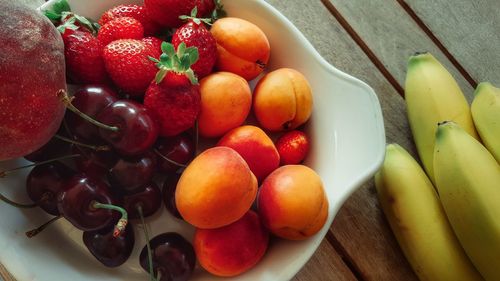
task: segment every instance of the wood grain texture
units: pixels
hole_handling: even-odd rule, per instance
[[[373,51],[399,83],[404,86],[408,57],[416,52],[427,51],[432,53],[450,72],[455,78],[470,102],[472,98],[473,89],[470,84],[460,73],[434,43],[408,15],[405,11],[396,1],[376,0],[369,1],[361,0],[353,0],[349,1],[337,0],[329,0],[336,8],[341,13],[369,47]]]
[[[334,280],[339,281],[353,281],[358,280],[344,263],[339,255],[329,242],[325,239],[320,245],[314,256],[309,261],[293,279],[295,281],[330,281]]]
[[[410,0],[404,0],[417,15],[477,82],[485,81],[489,81],[498,86],[500,85],[500,1],[496,0],[486,0],[472,1],[466,0],[444,1]]]
[[[388,142],[396,142],[409,150],[412,154],[416,155],[407,120],[404,101],[371,62],[340,25],[318,1],[312,1],[308,2],[295,0],[289,1],[270,0],[269,2],[277,8],[299,28],[325,59],[338,68],[363,80],[373,87],[377,93],[381,104],[385,120],[385,127]],[[364,280],[417,280],[411,269],[406,262],[380,210],[372,181],[362,187],[348,200],[335,219],[331,230],[337,245],[334,245],[355,268]]]

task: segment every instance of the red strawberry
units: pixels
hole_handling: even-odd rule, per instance
[[[144,0],[144,6],[150,18],[158,24],[163,27],[170,28],[175,28],[179,27],[184,23],[179,18],[179,16],[184,15],[189,15],[191,10],[194,8],[199,0]]]
[[[299,164],[304,160],[307,155],[310,146],[310,142],[308,136],[304,133],[298,130],[294,130],[286,133],[279,138],[276,143],[276,147],[280,156],[280,165],[286,165]]]
[[[73,83],[82,84],[104,83],[108,81],[108,76],[105,68],[104,63],[99,46],[99,41],[90,32],[79,30],[66,29],[62,35],[65,47],[65,57],[67,74]]]
[[[129,17],[121,17],[112,20],[103,25],[99,31],[97,37],[99,41],[101,48],[104,48],[105,46],[113,41],[120,39],[142,39],[144,35],[144,29],[141,23],[137,20],[133,18]]]
[[[201,17],[211,17],[211,14],[216,7],[215,0],[196,0],[196,4],[195,4],[198,10],[198,15]]]
[[[157,34],[161,31],[160,27],[150,19],[146,12],[146,9],[142,6],[131,4],[127,5],[122,5],[116,6],[103,13],[98,23],[102,26],[108,22],[114,19],[122,17],[131,17],[137,20],[142,24],[144,28],[144,32],[145,36],[149,36]]]
[[[141,40],[142,41],[147,44],[149,44],[155,51],[156,49],[158,53],[161,54],[161,45],[163,41],[160,39],[156,37],[146,37]]]
[[[191,67],[200,79],[211,73],[216,61],[217,55],[217,48],[216,41],[212,34],[208,30],[200,19],[192,18],[188,20],[188,22],[178,29],[173,36],[172,42],[176,49],[183,42],[189,47],[197,47],[199,54],[199,60]]]
[[[177,135],[193,126],[199,113],[201,105],[201,99],[198,84],[190,65],[196,61],[198,56],[196,48],[186,48],[185,44],[181,44],[176,53],[172,44],[166,43],[162,43],[162,49],[164,53],[160,56],[160,60],[156,60],[157,65],[160,69],[157,74],[155,79],[147,89],[144,100],[144,105],[151,111],[156,113],[160,126],[160,135],[165,137]]]
[[[142,96],[155,76],[157,69],[154,63],[149,58],[150,56],[155,58],[160,56],[161,50],[156,49],[153,44],[141,40],[131,39],[121,39],[112,42],[103,49],[103,56],[106,68],[111,78],[117,86],[127,93],[133,96]]]

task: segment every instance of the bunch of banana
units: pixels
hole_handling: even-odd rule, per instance
[[[500,281],[500,166],[488,150],[479,142],[471,136],[455,123],[451,122],[440,123],[437,130],[434,157],[434,168],[436,184],[444,210],[462,246],[472,262],[484,278],[489,281]]]
[[[492,84],[485,82],[479,84],[476,89],[474,99],[471,106],[472,117],[476,128],[485,146],[493,155],[499,164],[500,162],[500,89],[495,87]]]
[[[420,280],[439,281],[466,281],[483,280],[472,264],[459,243],[447,219],[435,189],[423,170],[407,151],[395,144],[389,144],[386,149],[386,155],[383,165],[375,177],[376,188],[382,208],[397,239],[404,253]]]
[[[447,120],[456,122],[470,134],[476,138],[478,138],[472,119],[469,105],[457,83],[451,75],[441,63],[429,53],[421,53],[410,57],[408,64],[408,68],[405,85],[405,97],[407,108],[409,122],[419,156],[423,164],[425,170],[431,181],[435,183],[433,165],[433,156],[435,136],[438,123]]]

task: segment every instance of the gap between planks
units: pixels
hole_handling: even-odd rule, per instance
[[[340,12],[330,0],[320,0],[326,8],[335,18],[367,56],[381,73],[400,95],[404,98],[404,88],[390,72],[355,30],[347,20]],[[472,87],[476,89],[477,83],[467,71],[447,49],[413,10],[404,0],[395,0],[403,9],[416,23],[446,57],[447,57],[454,66]]]

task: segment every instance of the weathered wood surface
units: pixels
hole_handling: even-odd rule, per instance
[[[471,79],[476,82],[488,80],[500,86],[500,0],[469,1],[465,0],[450,1],[400,0],[393,1],[375,0],[371,1],[355,0],[350,1],[334,0],[299,1],[266,0],[291,20],[304,34],[325,59],[338,68],[367,82],[377,93],[384,113],[387,142],[397,142],[416,156],[406,116],[405,104],[402,96],[408,56],[416,51],[429,50],[450,70],[470,100],[472,95]],[[401,252],[379,207],[373,181],[369,181],[353,194],[340,211],[333,223],[330,231],[312,258],[293,280],[298,281],[325,280],[417,280]],[[6,269],[0,265],[0,280],[11,281]],[[44,0],[21,0],[34,6],[41,4]],[[325,4],[331,4],[338,14],[332,13],[332,9]],[[416,18],[412,18],[411,11],[415,13]]]
[[[425,24],[473,78],[476,82],[489,81],[496,85],[500,85],[500,1],[496,0],[483,0],[475,1],[465,0],[443,1],[413,0],[407,0],[405,1]]]

